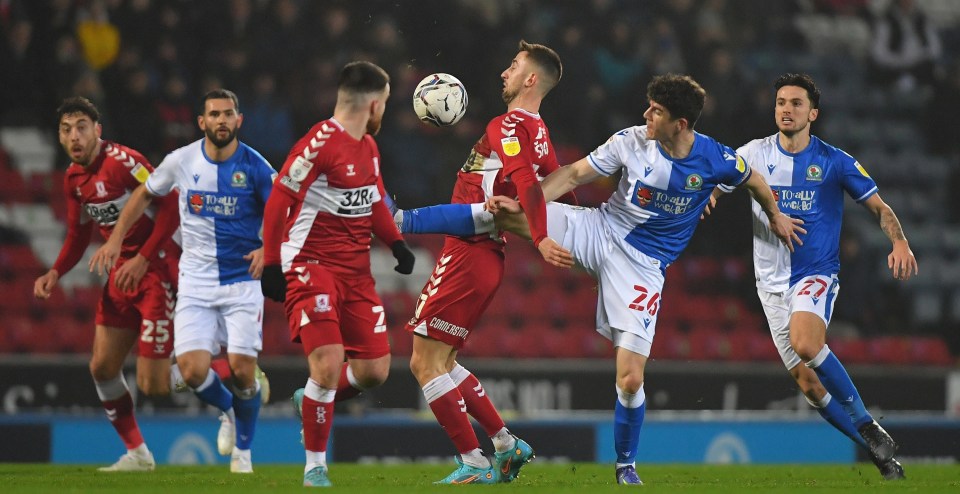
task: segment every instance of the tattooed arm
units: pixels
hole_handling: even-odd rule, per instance
[[[918,264],[905,236],[900,223],[892,208],[882,200],[877,193],[865,200],[862,204],[878,218],[882,230],[891,241],[893,246],[891,252],[888,256],[888,265],[895,279],[906,280],[912,276],[918,274]]]

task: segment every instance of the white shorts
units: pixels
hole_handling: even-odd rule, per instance
[[[262,294],[259,281],[244,281],[227,285],[208,287],[193,287],[181,285],[178,294],[174,324],[175,335],[174,352],[177,356],[190,351],[203,350],[215,355],[219,353],[221,346],[226,345],[228,353],[239,354],[256,357],[262,349],[262,327],[264,298]]]
[[[773,340],[787,369],[792,369],[802,361],[792,347],[790,339],[789,321],[793,313],[801,311],[814,313],[822,319],[828,328],[839,289],[838,277],[834,275],[814,275],[803,278],[784,292],[770,292],[758,287],[758,295],[767,319]]]
[[[599,209],[574,206],[552,202],[547,204],[548,235],[572,252],[576,262],[598,280],[599,288],[596,322],[597,331],[612,341],[616,345],[645,356],[649,356],[658,316],[664,279],[660,261],[641,253],[621,239],[615,237],[602,217]],[[631,335],[618,335],[616,329]]]

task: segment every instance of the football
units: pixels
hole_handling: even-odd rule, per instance
[[[440,127],[456,124],[465,114],[468,104],[468,96],[464,85],[454,76],[443,73],[435,73],[424,78],[417,86],[414,92],[413,99],[414,110],[421,121]]]

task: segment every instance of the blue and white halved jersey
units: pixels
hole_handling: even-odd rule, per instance
[[[754,262],[758,288],[771,292],[783,292],[803,278],[812,275],[833,275],[839,272],[839,242],[845,193],[859,203],[878,192],[876,184],[863,167],[847,153],[812,136],[809,145],[799,153],[789,153],[780,146],[778,134],[766,138],[754,140],[738,149],[738,153],[757,173],[761,173],[771,187],[781,211],[791,217],[803,219],[807,234],[799,236],[804,243],[791,253],[769,229],[769,221],[757,202],[753,200],[754,230]]]
[[[722,184],[733,188],[749,179],[750,170],[732,149],[703,134],[695,133],[695,140],[689,155],[682,159],[674,159],[667,155],[656,141],[646,137],[646,126],[634,126],[616,133],[605,143],[588,155],[588,161],[597,172],[605,176],[612,175],[622,168],[623,172],[617,189],[607,202],[600,207],[604,217],[616,235],[641,252],[661,262],[663,270],[678,257],[691,238],[710,195],[715,186]]]
[[[241,142],[233,155],[225,162],[215,162],[206,155],[202,139],[169,153],[144,184],[153,195],[166,195],[175,189],[179,191],[179,207],[183,250],[179,265],[181,286],[213,286],[253,280],[248,271],[251,262],[242,257],[262,246],[263,209],[271,191],[276,172],[260,154]]]

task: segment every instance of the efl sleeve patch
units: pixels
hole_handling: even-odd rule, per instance
[[[741,173],[745,173],[746,169],[746,165],[744,160],[740,155],[736,155],[736,167],[737,171]]]
[[[508,156],[515,156],[519,154],[521,150],[521,147],[518,138],[514,136],[509,137],[501,138],[501,146],[505,155]]]
[[[150,171],[140,163],[137,163],[135,167],[131,169],[131,173],[139,183],[144,183],[148,179],[150,175]]]
[[[854,165],[856,168],[861,174],[862,175],[867,178],[871,178],[867,171],[865,169],[859,162],[855,162]]]

